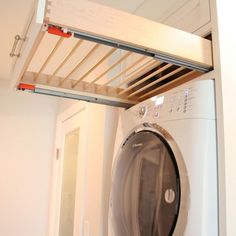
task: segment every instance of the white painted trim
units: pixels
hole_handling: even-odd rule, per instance
[[[47,0],[38,0],[38,6],[37,4],[38,8],[37,6],[36,21],[38,23],[43,24],[45,15],[46,1]]]
[[[227,229],[226,198],[226,192],[225,159],[225,143],[224,132],[223,109],[223,98],[222,93],[221,70],[220,55],[219,44],[218,19],[217,13],[216,0],[210,0],[211,20],[212,32],[212,36],[213,42],[212,40],[213,54],[213,58],[215,78],[216,105],[217,136],[217,140],[218,146],[217,144],[218,166],[218,200],[219,214],[218,212],[219,218],[219,236],[227,236]]]
[[[65,144],[61,144],[62,128],[64,122],[69,119],[81,112],[86,111],[87,105],[85,102],[79,102],[71,106],[63,112],[61,113],[57,116],[56,129],[55,140],[53,158],[52,162],[53,166],[52,174],[51,179],[51,193],[49,211],[49,223],[48,236],[58,236],[59,234],[58,229],[60,214],[60,208],[59,210],[60,204],[60,193],[62,182],[62,168],[63,156],[62,150],[64,150],[64,146],[60,146]],[[60,149],[59,159],[60,161],[59,162],[55,162],[56,157],[57,153],[57,149]],[[60,168],[59,172],[59,176],[56,173],[58,169],[59,168]],[[57,180],[58,176],[60,179],[58,182]],[[79,124],[78,127],[79,129]],[[59,165],[60,167],[57,166]]]

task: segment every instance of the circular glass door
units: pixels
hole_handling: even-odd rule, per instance
[[[115,168],[113,179],[111,197],[111,216],[113,229],[116,236],[167,236],[172,235],[175,227],[178,215],[180,202],[180,182],[179,173],[173,152],[167,142],[157,133],[145,130],[132,134],[123,145],[119,154]]]

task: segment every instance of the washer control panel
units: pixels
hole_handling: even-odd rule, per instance
[[[186,113],[192,111],[193,107],[193,102],[195,95],[195,91],[193,87],[191,87],[178,91],[174,92],[169,98],[168,105],[168,112],[171,114],[176,112],[179,113]]]
[[[204,118],[215,119],[215,109],[214,82],[211,80],[205,80],[203,81],[198,81],[186,84],[187,85],[180,86],[174,89],[159,95],[153,97],[129,109],[132,112],[136,119],[143,119],[166,120],[188,118]]]

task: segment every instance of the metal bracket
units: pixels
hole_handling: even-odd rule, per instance
[[[38,87],[36,85],[20,83],[17,88],[18,91],[26,91],[32,93],[38,94],[47,95],[58,97],[73,99],[78,100],[95,103],[100,104],[113,106],[118,107],[129,108],[134,105],[132,102],[126,101],[110,101],[107,97],[107,100],[105,97],[103,98],[94,97],[87,95],[88,96],[72,93],[64,91],[58,91],[51,89],[49,89]]]
[[[187,62],[180,59],[172,58],[166,55],[160,54],[162,53],[153,52],[147,49],[144,49],[128,45],[121,42],[117,42],[113,40],[109,39],[105,39],[101,37],[97,36],[90,35],[86,33],[72,30],[68,29],[68,33],[69,32],[76,38],[82,39],[113,47],[137,53],[143,55],[151,57],[155,58],[153,59],[161,60],[168,63],[179,66],[183,66],[192,70],[196,70],[202,72],[208,72],[214,69],[212,68],[206,67],[202,65],[198,65],[194,63],[190,62]]]
[[[59,160],[60,154],[60,149],[58,148],[56,148],[56,160]]]

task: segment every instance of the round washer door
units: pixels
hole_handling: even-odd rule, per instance
[[[111,198],[111,218],[113,230],[116,236],[167,236],[172,235],[177,221],[180,203],[180,181],[178,167],[173,153],[170,147],[163,137],[157,133],[145,130],[144,131],[136,132],[129,136],[129,137],[123,145],[118,156],[113,175]]]

